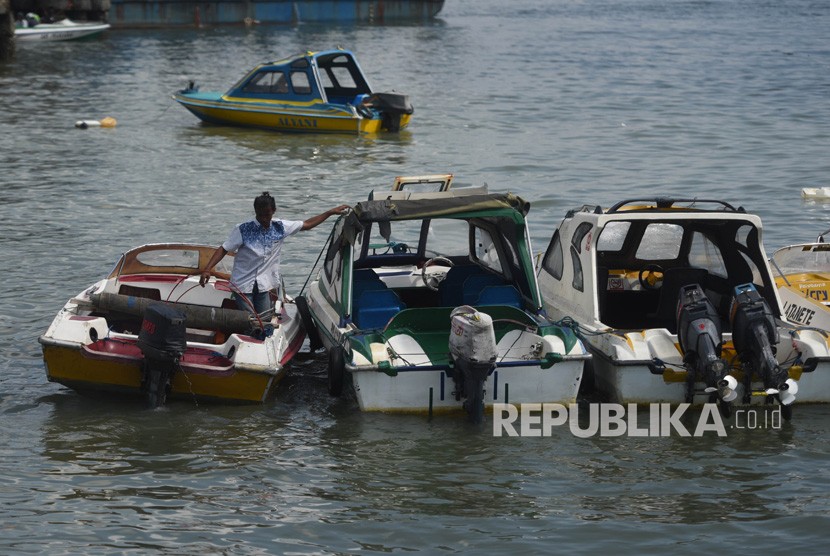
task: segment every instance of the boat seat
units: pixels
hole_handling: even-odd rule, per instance
[[[708,273],[707,269],[690,267],[667,268],[663,273],[662,285],[659,291],[659,297],[657,309],[654,313],[647,315],[648,322],[652,323],[652,327],[666,327],[671,333],[676,333],[677,323],[677,311],[680,291],[683,286],[698,284],[702,286]]]
[[[483,289],[488,286],[493,286],[504,285],[504,280],[500,277],[494,274],[487,273],[485,274],[476,274],[469,277],[464,281],[462,295],[462,303],[466,305],[471,305],[475,303]]]
[[[439,285],[439,292],[442,306],[454,307],[463,304],[462,295],[465,280],[472,275],[481,274],[485,271],[482,268],[474,264],[454,266],[449,269],[445,278]]]
[[[521,295],[514,285],[499,285],[497,286],[488,286],[484,287],[479,295],[475,305],[506,305],[522,309]]]
[[[352,299],[357,300],[364,291],[371,291],[388,289],[386,285],[377,275],[373,269],[360,269],[353,272]]]
[[[395,315],[406,307],[395,292],[388,289],[382,290],[367,290],[362,292],[354,304],[353,311],[353,319],[358,329],[382,329]]]

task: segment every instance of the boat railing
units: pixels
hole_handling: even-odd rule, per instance
[[[641,199],[629,199],[618,202],[606,211],[607,214],[620,212],[627,207],[627,211],[660,209],[665,210],[669,209],[678,210],[702,210],[701,205],[708,204],[723,210],[733,212],[746,212],[743,207],[736,207],[725,201],[714,199],[682,198],[658,197],[659,198]],[[643,206],[644,202],[650,205]],[[677,206],[683,204],[685,206]]]

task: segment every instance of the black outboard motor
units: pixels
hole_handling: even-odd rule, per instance
[[[496,366],[497,349],[492,319],[489,315],[477,311],[471,306],[461,306],[454,309],[451,314],[451,330],[449,340],[450,353],[455,365],[453,372],[456,401],[465,398],[463,406],[468,413],[471,422],[479,423],[483,420],[484,406],[484,383]]]
[[[149,407],[158,407],[165,403],[174,372],[179,368],[179,362],[186,349],[186,314],[166,303],[152,303],[146,308],[137,343],[144,356],[142,364],[142,390],[146,393]]]
[[[779,366],[775,357],[775,349],[774,345],[778,343],[779,335],[771,309],[752,283],[736,286],[731,309],[731,321],[734,346],[744,366],[744,382],[745,386],[744,403],[749,403],[751,394],[751,382],[753,375],[757,375],[763,382],[765,391],[768,396],[777,396],[780,403],[784,406],[790,405],[795,399],[798,387],[796,382],[788,378],[788,371]]]
[[[374,93],[365,101],[367,105],[375,109],[381,113],[382,121],[382,128],[388,131],[399,131],[401,127],[401,119],[404,114],[412,114],[414,109],[409,100],[408,95],[392,92],[386,92],[382,93]]]
[[[738,396],[735,390],[737,383],[736,379],[728,374],[729,364],[721,357],[722,343],[722,334],[719,315],[699,284],[692,284],[681,288],[678,305],[678,340],[684,355],[684,363],[687,370],[687,385],[686,402],[693,402],[695,382],[701,381],[706,384],[705,392],[710,393],[709,402],[720,400],[720,411],[727,416],[731,413],[728,404]]]

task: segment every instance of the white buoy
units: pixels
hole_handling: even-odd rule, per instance
[[[75,122],[75,127],[81,129],[87,129],[91,127],[100,127],[111,128],[116,126],[117,122],[114,118],[110,117],[106,117],[101,120],[80,120]]]

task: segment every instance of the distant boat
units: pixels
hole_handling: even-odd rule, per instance
[[[213,124],[259,128],[275,131],[330,133],[374,133],[382,131],[397,131],[408,126],[413,109],[406,95],[394,92],[379,93],[372,90],[352,53],[345,50],[330,50],[318,52],[306,52],[277,61],[260,64],[252,70],[227,92],[200,92],[194,83],[173,95],[174,99],[203,121]]]
[[[71,40],[98,34],[110,28],[109,23],[97,22],[75,22],[68,19],[64,19],[55,23],[42,23],[32,27],[15,27],[15,37],[17,41],[27,42],[42,41],[62,41]]]

